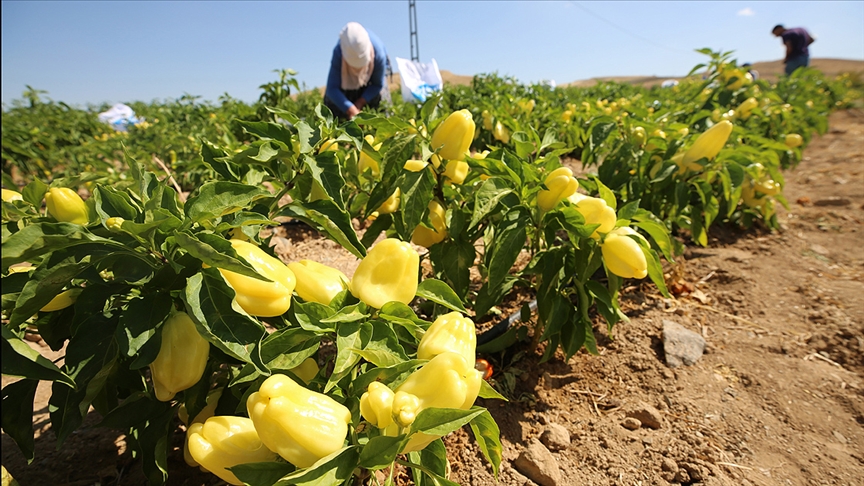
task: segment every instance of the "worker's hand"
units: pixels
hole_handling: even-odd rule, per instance
[[[346,114],[347,114],[349,119],[351,119],[355,116],[360,113],[360,109],[359,109],[354,105],[352,104],[348,109]]]

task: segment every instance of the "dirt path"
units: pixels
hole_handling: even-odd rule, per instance
[[[496,382],[513,399],[507,404],[486,402],[501,427],[505,458],[499,485],[535,484],[513,467],[524,450],[547,454],[545,465],[558,472],[557,485],[627,485],[680,484],[730,485],[864,485],[864,243],[864,112],[850,111],[832,115],[830,132],[811,144],[800,167],[786,175],[790,211],[779,210],[784,230],[776,234],[718,228],[709,249],[690,248],[681,260],[680,281],[692,285],[693,292],[667,302],[648,285],[628,290],[624,304],[631,321],[615,328],[613,342],[600,331],[601,357],[581,353],[566,362],[559,358],[540,365],[535,354],[512,349],[507,355],[486,357],[497,364]],[[119,432],[91,427],[99,420],[91,416],[61,451],[54,451],[54,435],[46,428],[48,391],[43,384],[37,397],[35,421],[38,431],[36,459],[29,468],[10,439],[4,433],[2,462],[23,485],[142,485],[147,483]],[[447,438],[454,480],[464,485],[495,484],[468,432],[463,430]],[[665,363],[662,338],[663,321],[673,321],[705,337],[707,353],[693,365],[670,369]],[[182,436],[178,431],[169,463],[172,484],[195,485],[219,483],[214,478],[187,467],[182,460]],[[644,426],[631,431],[622,425],[628,412],[637,412]],[[551,453],[532,445],[546,431]]]

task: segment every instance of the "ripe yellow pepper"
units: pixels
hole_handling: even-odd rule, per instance
[[[308,357],[299,365],[289,370],[306,384],[308,384],[316,377],[320,370],[316,359],[312,357]]]
[[[445,217],[446,210],[437,200],[431,200],[428,206],[429,212],[429,220],[434,229],[430,229],[420,225],[416,227],[412,235],[412,242],[420,246],[427,248],[444,240],[448,235],[448,230],[446,226]]]
[[[349,280],[345,274],[339,270],[311,260],[303,260],[290,263],[287,266],[296,278],[296,292],[303,300],[328,305],[337,294],[348,288]]]
[[[400,206],[400,200],[401,190],[397,187],[391,196],[383,203],[376,209],[379,214],[390,214],[398,210]]]
[[[534,108],[536,103],[534,99],[529,100],[521,100],[517,102],[518,105],[521,110],[526,113],[531,113]]]
[[[449,160],[446,166],[444,174],[453,184],[462,184],[467,176],[470,168],[466,162],[459,160]]]
[[[609,232],[614,228],[617,221],[616,211],[607,205],[606,201],[601,198],[591,197],[581,197],[575,204],[576,209],[585,219],[586,224],[601,224],[590,236],[595,240],[599,240],[601,235]]]
[[[607,234],[601,246],[602,258],[607,268],[614,274],[624,278],[644,278],[647,274],[647,260],[639,244],[627,235],[634,235],[644,239],[643,237],[629,227],[619,227]]]
[[[417,355],[418,359],[430,359],[445,352],[454,352],[462,356],[469,363],[474,363],[476,359],[476,329],[472,320],[455,311],[450,313],[439,316],[424,334],[418,346]]]
[[[702,158],[710,160],[716,157],[725,144],[732,131],[733,125],[727,119],[714,125],[698,137],[691,148],[685,152],[680,162],[679,166],[692,170],[701,170],[701,165],[694,163]]]
[[[215,414],[215,410],[224,388],[219,388],[209,392],[206,398],[206,405],[194,418],[190,423],[188,413],[185,402],[178,410],[178,416],[183,424],[187,426],[198,423],[202,424]],[[184,461],[191,467],[196,467],[201,466],[192,457],[189,451],[188,440],[184,444]]]
[[[400,241],[396,239],[388,238],[374,245],[368,252],[365,258],[361,261],[354,274],[350,286],[352,294],[368,305],[379,309],[388,302],[395,301],[407,304],[415,297],[418,285],[419,269],[419,254],[413,249],[409,243]]]
[[[242,257],[261,275],[272,281],[267,282],[226,270],[218,269],[225,280],[236,291],[235,299],[240,307],[250,315],[264,317],[272,317],[284,314],[290,307],[292,293],[296,284],[296,279],[292,271],[282,262],[266,253],[253,243],[237,239],[230,239],[231,244],[238,255]]]
[[[393,423],[393,407],[394,393],[388,386],[380,382],[375,381],[369,384],[367,391],[362,394],[360,401],[360,409],[362,417],[371,424],[381,429],[385,429]]]
[[[428,408],[456,408],[466,410],[470,408],[478,396],[482,380],[482,373],[474,369],[474,362],[469,363],[458,353],[447,351],[436,356],[418,370],[413,373],[395,390],[394,409],[398,403],[402,406],[400,412],[413,421],[413,416]],[[415,433],[401,452],[406,453],[422,449],[439,437],[421,433]],[[416,397],[416,403],[412,397]]]
[[[426,168],[429,164],[429,162],[413,159],[409,159],[411,160],[406,161],[403,167],[406,170],[413,172],[418,172]],[[432,158],[437,158],[437,156],[433,154]],[[440,158],[438,163],[440,165]]]
[[[439,156],[443,159],[454,160],[463,160],[466,153],[474,136],[475,126],[472,115],[466,108],[452,113],[441,123],[438,126],[432,136],[430,149],[438,151]]]
[[[351,419],[351,413],[348,408],[328,396],[310,390],[298,384],[288,376],[276,373],[264,381],[257,392],[251,394],[247,401],[247,411],[264,445],[277,453],[289,462],[300,468],[307,468],[320,459],[341,449],[344,445]]]
[[[82,288],[72,288],[74,289],[69,289],[62,292],[57,295],[40,309],[40,312],[51,312],[64,309],[74,304],[76,301],[79,295],[83,290]]]
[[[358,171],[362,174],[367,168],[370,170],[373,177],[378,177],[380,170],[378,162],[361,151],[358,163]],[[367,142],[376,152],[380,150],[382,143],[375,143],[374,137],[368,135],[364,138]]]
[[[509,143],[510,139],[510,132],[499,120],[495,125],[493,132],[493,137],[497,140],[505,144]]]
[[[545,212],[554,208],[559,202],[577,192],[579,184],[573,176],[571,168],[561,167],[551,172],[545,179],[545,185],[548,189],[541,189],[537,196],[537,202],[540,209]]]
[[[121,217],[109,217],[105,222],[106,227],[113,232],[120,232],[122,229],[122,225],[125,220]]]
[[[23,200],[23,196],[19,193],[13,190],[2,188],[2,201],[7,202],[11,202],[17,200]]]
[[[45,199],[48,212],[55,219],[60,222],[67,222],[84,225],[89,221],[89,213],[86,205],[79,195],[71,189],[67,188],[50,188],[45,195]]]
[[[232,485],[240,485],[245,484],[227,469],[240,464],[275,461],[277,455],[266,447],[262,442],[252,420],[244,417],[230,416],[216,416],[208,418],[204,423],[192,423],[187,432],[187,445],[191,458],[205,469]]]
[[[150,367],[156,398],[160,401],[170,401],[178,392],[188,389],[200,380],[204,372],[208,360],[210,343],[199,334],[192,319],[185,312],[177,312],[168,318],[162,327],[160,351]]]
[[[488,131],[493,131],[493,117],[488,110],[484,110],[481,114],[483,119],[483,127]]]
[[[319,154],[326,151],[336,151],[339,149],[338,142],[334,139],[329,139],[324,142],[320,145],[318,152]],[[299,152],[299,150],[296,151]]]
[[[803,138],[798,134],[787,134],[784,139],[785,145],[790,148],[797,148],[803,144]]]
[[[572,111],[568,109],[564,111],[561,115],[561,121],[565,123],[569,123],[570,122],[573,115]]]

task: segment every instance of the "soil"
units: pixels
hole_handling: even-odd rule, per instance
[[[552,478],[542,484],[639,485],[667,484],[744,485],[863,485],[864,477],[864,250],[861,244],[864,216],[864,111],[853,110],[832,114],[829,133],[814,140],[798,168],[786,173],[789,210],[778,209],[782,229],[778,232],[715,227],[708,248],[690,247],[667,273],[679,296],[665,300],[649,283],[632,282],[621,298],[631,321],[617,325],[610,336],[603,325],[596,326],[600,356],[580,352],[567,361],[560,354],[541,364],[539,351],[524,346],[486,357],[495,366],[494,383],[511,401],[480,400],[480,405],[488,407],[500,426],[504,457],[498,484],[510,486],[535,484],[513,466],[522,454],[544,452]],[[120,431],[94,428],[99,419],[94,412],[58,452],[47,419],[48,385],[41,383],[35,403],[36,459],[29,467],[10,438],[2,435],[2,463],[22,485],[142,485],[147,483]],[[291,259],[308,258],[327,260],[350,275],[357,261],[336,246],[301,228],[281,227],[276,236],[280,251]],[[465,485],[496,484],[493,476],[469,432],[463,429],[445,438],[452,470],[451,479]],[[673,321],[705,337],[706,353],[692,365],[670,368],[665,361],[662,335],[663,321]],[[186,466],[182,458],[182,433],[178,427],[169,461],[171,485],[220,484],[215,477]],[[53,360],[50,349],[31,344]],[[536,445],[541,435],[552,451]]]

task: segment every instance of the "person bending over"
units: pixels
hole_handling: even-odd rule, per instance
[[[387,54],[382,42],[375,34],[356,22],[348,22],[340,32],[339,41],[334,49],[324,99],[325,104],[338,118],[351,119],[367,106],[376,108],[380,103],[385,81],[385,70]]]

